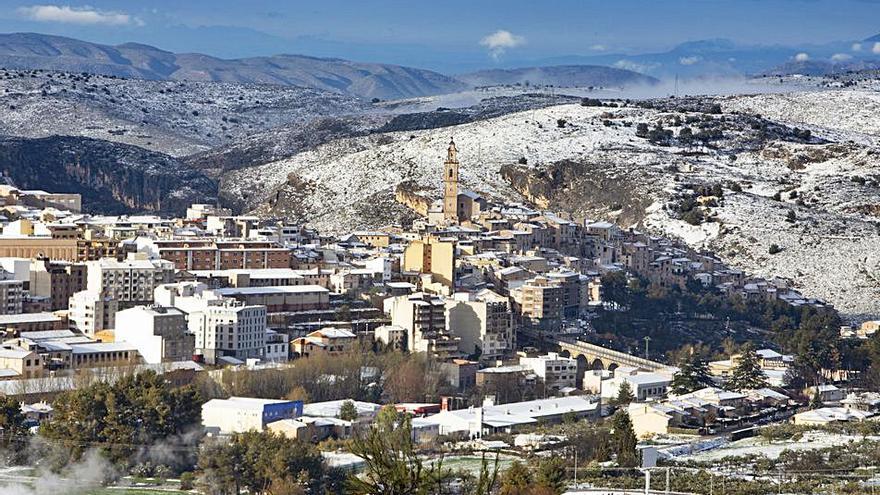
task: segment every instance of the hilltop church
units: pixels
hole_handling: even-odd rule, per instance
[[[443,199],[433,203],[428,213],[428,221],[440,225],[450,225],[468,221],[477,216],[486,209],[487,204],[486,200],[476,193],[459,187],[459,162],[457,156],[457,149],[452,139],[447,150],[447,157],[443,169]]]

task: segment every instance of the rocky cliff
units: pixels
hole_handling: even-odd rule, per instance
[[[190,168],[172,157],[133,146],[88,138],[55,136],[46,138],[34,139],[0,136],[0,180],[23,189],[40,189],[52,192],[81,193],[84,211],[111,214],[138,212],[153,212],[167,214],[181,214],[191,202],[211,202],[217,195],[217,185],[201,173]]]

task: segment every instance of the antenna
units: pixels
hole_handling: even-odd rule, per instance
[[[677,99],[678,97],[678,85],[679,77],[677,71],[675,75],[674,90],[674,95]]]

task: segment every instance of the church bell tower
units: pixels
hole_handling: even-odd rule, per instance
[[[447,158],[444,164],[444,198],[443,207],[444,219],[451,222],[458,222],[458,193],[459,171],[459,163],[457,157],[457,150],[454,142],[451,138],[449,146]]]

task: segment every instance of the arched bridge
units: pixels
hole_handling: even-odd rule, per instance
[[[648,371],[655,371],[668,366],[661,363],[642,358],[618,351],[578,340],[562,340],[557,343],[563,355],[567,353],[569,357],[578,359],[579,371],[590,369],[607,369],[612,370],[620,366],[627,366],[642,369]]]

